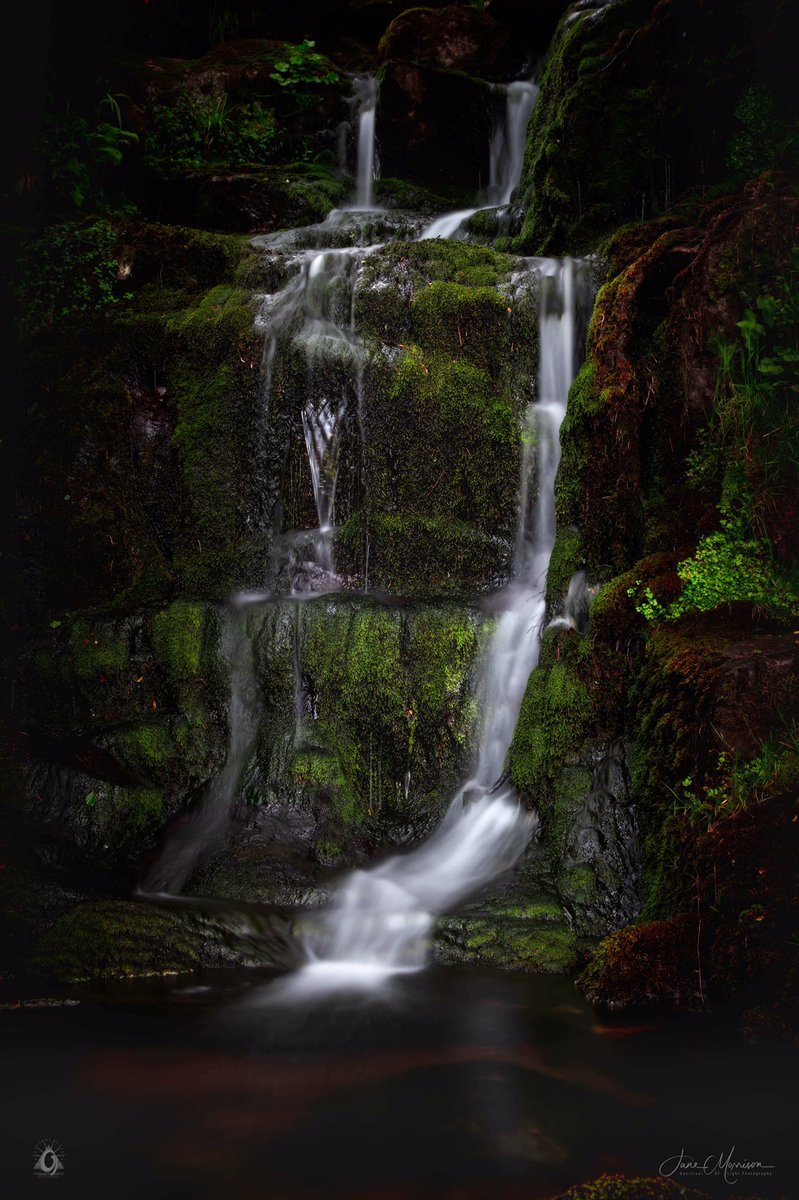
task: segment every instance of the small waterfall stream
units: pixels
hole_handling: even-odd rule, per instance
[[[587,265],[573,260],[529,260],[525,276],[538,284],[539,298],[540,367],[537,399],[526,412],[519,496],[519,517],[513,577],[499,598],[500,616],[482,662],[482,726],[474,774],[456,795],[442,823],[429,839],[409,854],[394,856],[372,869],[354,871],[341,882],[332,903],[301,938],[308,963],[279,987],[279,996],[323,994],[333,987],[375,986],[393,974],[421,969],[427,960],[429,938],[437,916],[516,866],[537,826],[537,818],[521,809],[513,788],[504,779],[505,759],[512,739],[529,675],[537,662],[545,611],[546,575],[555,539],[554,485],[560,457],[559,434],[578,360],[575,275],[587,282]]]
[[[505,85],[496,85],[496,90],[505,94],[505,107],[496,117],[489,147],[490,175],[483,205],[444,214],[432,222],[420,235],[422,239],[464,237],[463,226],[475,213],[508,205],[521,177],[525,150],[527,129],[539,92],[538,86],[530,80],[517,80]]]
[[[524,416],[518,523],[511,580],[494,600],[498,620],[484,654],[480,673],[481,729],[473,773],[454,798],[438,828],[416,849],[343,877],[329,905],[297,930],[307,964],[280,985],[280,994],[307,994],[339,987],[370,986],[395,974],[424,967],[436,917],[516,867],[537,827],[537,817],[523,810],[505,776],[505,762],[529,676],[537,661],[545,611],[546,574],[555,538],[554,485],[560,455],[559,432],[577,362],[577,283],[588,275],[584,264],[571,260],[529,259],[510,287],[535,289],[538,299],[540,353],[537,395]],[[317,515],[317,530],[281,535],[284,577],[295,606],[295,643],[305,597],[343,587],[337,576],[332,545],[342,423],[355,408],[363,435],[363,348],[355,325],[355,295],[362,258],[380,248],[363,213],[371,208],[374,155],[376,83],[367,77],[356,83],[359,138],[356,201],[350,209],[333,212],[322,225],[290,235],[270,235],[258,241],[287,252],[296,269],[283,290],[264,298],[258,325],[264,336],[264,403],[267,414],[279,354],[289,353],[304,372],[304,397],[300,414]],[[148,889],[174,893],[185,883],[197,862],[201,840],[217,845],[224,833],[242,766],[252,747],[257,723],[252,705],[252,652],[231,651],[231,745],[227,763],[191,821],[177,827],[147,881]],[[492,197],[505,204],[520,174],[526,125],[537,93],[533,84],[522,82],[508,86],[505,119],[492,144]],[[448,213],[417,233],[418,239],[458,236],[466,213]],[[295,701],[297,728],[301,722],[299,650],[295,644]],[[324,249],[311,248],[332,233],[350,244]]]
[[[229,670],[228,722],[230,739],[226,763],[210,783],[196,805],[171,826],[160,852],[140,882],[140,892],[146,895],[173,896],[180,893],[204,857],[221,847],[228,833],[233,802],[245,763],[254,746],[261,714],[261,698],[255,672],[253,639],[247,627],[247,615],[231,609],[222,613],[221,650]]]
[[[357,78],[355,82],[355,93],[353,102],[357,119],[357,149],[355,201],[351,208],[355,211],[368,211],[373,209],[373,194],[376,169],[376,126],[377,82],[374,76],[366,75]]]
[[[487,198],[491,204],[500,206],[507,205],[520,179],[523,165],[527,128],[540,90],[532,80],[518,80],[499,86],[506,98],[505,109],[501,119],[496,121],[490,144],[490,175]]]

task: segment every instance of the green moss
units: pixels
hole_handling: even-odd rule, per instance
[[[551,785],[570,755],[574,754],[584,740],[593,709],[590,692],[575,670],[564,662],[557,662],[548,670],[537,668],[531,675],[523,700],[517,727],[509,753],[511,776],[516,787],[535,799]]]
[[[415,338],[424,350],[439,352],[453,358],[462,357],[491,373],[501,370],[510,348],[510,321],[507,301],[493,286],[467,286],[463,284],[435,281],[414,297],[412,308],[412,325]]]
[[[480,617],[474,610],[449,605],[390,608],[354,599],[319,599],[296,610],[294,629],[273,617],[266,633],[261,669],[266,679],[266,713],[259,752],[260,779],[279,781],[287,776],[296,805],[311,801],[323,818],[317,838],[350,850],[367,829],[379,827],[384,838],[426,828],[462,775],[475,716],[471,681],[479,642]],[[294,729],[294,653],[309,707]]]
[[[173,686],[180,688],[197,678],[202,670],[203,654],[208,617],[208,607],[200,604],[183,601],[177,601],[168,608],[155,615],[152,624],[152,639],[155,652]]]
[[[708,180],[719,182],[726,174],[719,128],[729,129],[745,58],[740,48],[753,40],[746,29],[746,4],[711,5],[699,13],[691,0],[675,0],[658,6],[649,0],[621,0],[603,11],[598,20],[583,14],[563,20],[550,48],[541,79],[541,90],[528,130],[527,151],[520,192],[526,215],[514,248],[525,253],[575,253],[591,249],[610,228],[670,207],[670,178],[663,164],[679,165],[682,190]],[[598,96],[602,115],[599,139],[596,120]],[[703,121],[695,119],[699,104],[703,104]]]
[[[126,634],[122,632],[116,633],[106,624],[99,629],[92,629],[85,621],[75,621],[70,631],[70,661],[78,677],[86,681],[95,680],[102,675],[119,675],[128,665],[129,653]]]
[[[102,867],[116,867],[140,862],[143,849],[152,844],[156,834],[163,825],[164,805],[162,792],[153,788],[128,788],[99,783],[91,794],[94,800],[90,806],[85,799],[78,802],[87,806],[88,833],[87,838],[88,848],[93,862]]]
[[[337,544],[341,549],[338,563],[365,574],[367,546],[369,586],[402,595],[419,596],[459,596],[486,589],[505,578],[510,567],[511,549],[509,542],[493,537],[471,524],[451,519],[418,515],[370,515],[367,521],[362,514],[355,514],[338,530]]]
[[[98,978],[117,978],[195,970],[207,957],[201,926],[189,917],[126,901],[101,901],[81,905],[60,919],[37,943],[30,962],[31,969],[47,975],[59,983],[73,983]]]
[[[537,918],[535,924],[529,920],[471,919],[465,922],[465,939],[462,952],[467,961],[513,970],[558,974],[572,970],[581,958],[574,933],[565,924],[555,924],[550,913],[546,912],[543,919]]]
[[[605,406],[596,365],[589,357],[578,374],[570,390],[566,415],[561,430],[562,457],[556,483],[556,508],[559,528],[576,527],[582,530],[586,522],[585,499],[588,493],[587,480],[596,452],[595,421]],[[596,311],[600,309],[601,292]]]
[[[584,565],[584,553],[581,535],[575,526],[568,526],[558,531],[547,571],[547,605],[550,616],[558,610],[566,596],[572,576]]]
[[[134,770],[158,774],[168,765],[175,755],[175,744],[168,729],[162,724],[149,723],[123,731],[117,739],[117,749],[124,761],[130,765]]]

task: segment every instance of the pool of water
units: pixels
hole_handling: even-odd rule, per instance
[[[115,985],[102,992],[73,992],[80,1005],[0,1011],[3,1062],[0,1137],[3,1196],[107,1197],[111,1200],[216,1200],[363,1200],[542,1200],[605,1171],[650,1175],[671,1169],[681,1151],[702,1163],[720,1156],[769,1164],[767,1175],[675,1172],[676,1181],[714,1196],[794,1196],[792,1155],[797,1123],[796,1054],[781,1046],[752,1046],[708,1018],[629,1024],[600,1022],[568,980],[449,969],[401,978],[375,998],[344,992],[304,1004],[275,1002],[271,976],[264,972],[223,972]],[[62,1149],[63,1172],[55,1180],[34,1177],[35,1150],[49,1140]]]

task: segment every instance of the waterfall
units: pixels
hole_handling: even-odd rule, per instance
[[[369,211],[373,209],[373,189],[376,172],[375,134],[376,124],[377,84],[375,77],[367,75],[355,78],[353,103],[357,120],[356,190],[353,210]]]
[[[147,895],[177,895],[189,880],[205,856],[222,845],[229,830],[231,810],[243,769],[254,746],[261,712],[261,701],[255,674],[253,641],[247,629],[247,616],[229,610],[222,617],[222,654],[228,664],[230,676],[228,715],[230,738],[227,758],[224,767],[211,781],[196,805],[171,826],[159,853],[140,883],[140,892]]]
[[[317,517],[317,529],[310,538],[305,530],[282,538],[289,560],[290,589],[293,594],[337,588],[333,550],[334,512],[342,425],[351,406],[361,419],[362,348],[354,326],[354,297],[360,260],[371,248],[348,247],[320,252],[304,251],[298,258],[298,270],[281,292],[264,298],[258,324],[265,337],[264,404],[268,410],[278,345],[295,350],[303,361],[304,396],[299,414],[306,448]]]
[[[500,616],[482,662],[482,726],[474,774],[455,796],[441,824],[429,839],[410,853],[394,856],[372,869],[354,871],[342,880],[330,906],[300,935],[307,965],[279,985],[277,998],[322,993],[338,987],[375,986],[397,973],[418,970],[427,962],[428,944],[436,917],[514,867],[523,854],[538,820],[521,809],[513,788],[504,778],[505,762],[529,676],[537,661],[544,618],[546,575],[555,539],[554,485],[560,456],[559,433],[578,359],[576,275],[587,282],[587,265],[570,260],[529,259],[524,278],[538,288],[540,359],[537,400],[526,411],[519,493],[519,518],[512,579],[499,597]]]
[[[538,85],[528,80],[518,80],[505,85],[499,85],[505,96],[505,110],[501,119],[495,123],[490,142],[490,180],[487,192],[487,198],[491,204],[503,206],[509,204],[513,192],[520,180],[523,164],[528,124],[539,93]]]
[[[539,93],[538,86],[529,80],[517,80],[505,85],[496,85],[506,96],[501,118],[495,121],[489,144],[490,175],[483,205],[445,214],[435,219],[420,235],[420,239],[463,237],[462,226],[477,212],[507,205],[520,179],[523,165],[528,124]]]
[[[319,526],[319,537],[315,551],[318,565],[331,576],[335,573],[331,542],[340,437],[340,425],[346,409],[344,401],[336,405],[323,396],[316,404],[309,398],[302,412],[302,422],[311,473]]]

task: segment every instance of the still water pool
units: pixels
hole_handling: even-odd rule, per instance
[[[604,1171],[655,1176],[682,1152],[697,1159],[758,1160],[774,1168],[761,1177],[675,1174],[677,1182],[719,1196],[795,1197],[796,1055],[784,1047],[752,1046],[708,1017],[626,1025],[599,1021],[567,979],[441,970],[401,978],[377,999],[343,993],[308,1006],[270,1002],[270,973],[230,971],[109,986],[104,992],[72,992],[79,1005],[0,1011],[3,1062],[0,1195],[122,1200],[363,1200],[543,1200]],[[34,1150],[48,1139],[62,1149],[63,1170],[56,1180],[34,1177]]]

